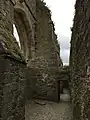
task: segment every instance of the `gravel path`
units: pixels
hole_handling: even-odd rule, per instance
[[[26,107],[26,111],[25,111],[26,113],[25,120],[72,120],[72,113],[71,104],[68,102],[62,102],[58,103],[46,101],[36,100],[31,101],[27,102]]]

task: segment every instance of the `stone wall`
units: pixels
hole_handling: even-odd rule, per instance
[[[1,0],[0,3],[0,29],[3,29],[3,27],[5,31],[12,33],[12,29],[13,17],[14,16],[13,12],[14,10],[12,2],[9,0],[5,1],[7,0]],[[8,28],[8,26],[9,26],[9,27]]]
[[[37,2],[37,12],[36,10],[37,14],[37,30],[36,35],[37,33],[36,40],[37,44],[36,47],[37,51],[36,49],[36,56],[42,56],[47,60],[48,60],[49,65],[55,67],[56,67],[57,63],[57,61],[56,56],[57,58],[57,54],[59,51],[59,49],[57,49],[55,41],[57,42],[57,38],[55,38],[54,27],[53,23],[51,19],[51,17],[50,10],[45,6],[43,2],[39,2],[41,1],[39,0]]]
[[[90,112],[90,82],[89,84],[90,80],[89,76],[90,70],[89,68],[90,64],[90,50],[89,52],[90,46],[90,1],[82,0],[77,0],[76,2],[75,9],[75,13],[74,22],[72,30],[71,46],[70,57],[70,70],[71,82],[70,80],[71,85],[72,101],[74,106],[73,110],[74,116],[73,120],[89,120],[90,118],[89,116]]]
[[[37,88],[36,94],[36,98],[39,98],[44,99],[57,101],[58,99],[57,94],[57,77],[56,73],[58,72],[60,65],[61,67],[60,60],[60,49],[57,41],[57,37],[54,31],[54,25],[51,19],[51,17],[50,10],[45,6],[44,2],[42,2],[39,0],[37,0],[36,7],[36,16],[37,20],[36,31],[36,51],[35,58],[33,59],[29,62],[29,66],[31,66],[38,69],[37,78],[36,88]]]
[[[61,81],[68,81],[69,83],[70,77],[70,71],[69,66],[63,66],[59,71],[60,76],[57,78]]]
[[[19,119],[25,120],[25,103],[27,99],[31,99],[33,96],[35,84],[34,77],[31,77],[34,76],[35,71],[33,72],[33,76],[32,73],[33,70],[29,69],[31,68],[27,68],[27,60],[25,56],[22,51],[23,48],[20,49],[13,35],[13,24],[16,22],[13,22],[17,19],[15,18],[16,16],[18,21],[19,19],[18,25],[20,32],[21,36],[23,33],[28,39],[24,39],[28,45],[31,41],[33,44],[34,35],[32,34],[36,32],[33,32],[32,21],[30,24],[31,17],[29,21],[27,18],[28,11],[27,13],[26,9],[28,9],[29,8],[22,9],[25,7],[25,3],[20,3],[19,1],[7,0],[1,0],[0,3],[0,26],[0,120],[21,120]],[[28,51],[33,53],[31,50],[31,45],[29,46],[25,46],[31,51]],[[20,28],[21,27],[25,28],[23,32]],[[17,13],[18,13],[19,17],[14,15]],[[23,43],[24,45],[23,41],[19,41]],[[29,39],[31,40],[29,43]],[[21,23],[20,25],[20,21]],[[30,71],[30,75],[29,73]],[[24,11],[25,10],[25,13]],[[25,32],[27,33],[24,33]]]
[[[34,68],[34,70],[30,68],[27,67],[25,62],[23,61],[18,60],[12,57],[7,56],[7,54],[2,54],[4,55],[0,55],[0,119],[3,120],[11,119],[12,120],[21,120],[19,119],[25,120],[25,102],[28,100],[32,99],[34,96],[36,89],[35,84],[36,86],[36,77],[35,79],[36,73]],[[1,48],[0,50],[1,52]]]
[[[30,67],[35,69],[37,70],[36,73],[36,80],[37,78],[36,85],[36,89],[35,93],[34,98],[44,99],[49,100],[56,101],[58,100],[57,93],[58,95],[57,90],[57,76],[58,78],[57,73],[58,71],[56,67],[56,69],[54,68],[55,69],[50,69],[48,63],[44,58],[45,57],[40,57],[35,59],[34,59],[30,61],[29,65]]]
[[[50,10],[46,7],[44,3],[39,0],[0,0],[0,54],[0,119],[3,120],[24,120],[25,118],[25,101],[34,98],[40,98],[44,99],[57,101],[57,74],[60,67],[62,67],[62,62],[59,55],[60,55],[60,49],[57,41],[57,37],[54,31],[54,25],[51,19],[51,17]],[[13,34],[13,24],[15,24],[19,35],[20,40],[21,48],[19,47],[15,38]]]
[[[26,95],[26,100],[29,100],[34,98],[35,97],[36,89],[37,91],[36,87],[37,77],[36,78],[37,69],[29,67],[27,67],[25,71],[26,85],[25,93]]]
[[[20,119],[24,120],[25,114],[25,97],[26,99],[25,92],[26,83],[25,74],[25,64],[17,61],[17,60],[12,59],[7,57],[2,56],[2,58],[0,55],[0,119],[3,120],[11,119],[12,120],[20,120]]]

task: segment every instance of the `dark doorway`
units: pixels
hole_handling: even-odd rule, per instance
[[[62,81],[64,82],[63,87],[64,88],[69,89],[69,85],[67,80],[64,80],[66,81]]]
[[[58,87],[57,85],[58,89],[58,102],[60,99],[60,81],[58,81]]]
[[[68,81],[66,80],[62,81],[61,79],[61,81],[57,81],[57,90],[58,94],[57,92],[58,96],[58,101],[60,101],[61,100],[60,95],[63,95],[68,94],[69,90],[68,92],[69,88]]]

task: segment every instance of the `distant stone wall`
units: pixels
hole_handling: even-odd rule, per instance
[[[54,68],[50,68],[48,65],[48,61],[44,59],[43,55],[42,57],[38,57],[30,61],[29,66],[32,68],[36,69],[36,81],[37,79],[36,83],[36,87],[34,97],[35,98],[50,100],[56,101],[58,100],[57,91],[57,76],[58,78],[57,74],[58,70],[56,67],[56,69]]]
[[[73,110],[74,116],[73,120],[89,120],[90,118],[89,113],[90,115],[90,104],[89,106],[90,100],[90,86],[89,79],[90,79],[87,73],[89,72],[90,75],[90,68],[89,70],[90,62],[90,1],[81,0],[77,0],[76,2],[75,9],[75,15],[73,27],[71,30],[72,30],[71,46],[70,57],[70,70],[71,76],[70,74],[71,80],[71,85],[72,101],[74,106]]]
[[[68,81],[69,83],[70,79],[70,70],[69,66],[64,66],[60,69],[59,74],[60,74],[59,79],[61,81]]]

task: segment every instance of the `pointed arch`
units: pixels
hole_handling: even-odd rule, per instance
[[[29,19],[27,14],[24,9],[24,8],[18,5],[16,5],[14,9],[14,23],[17,29],[19,35],[21,47],[22,52],[23,52],[25,57],[27,61],[31,58],[32,58],[32,53],[33,55],[32,51],[32,47],[34,42],[34,36],[32,30],[32,23],[30,19]]]

